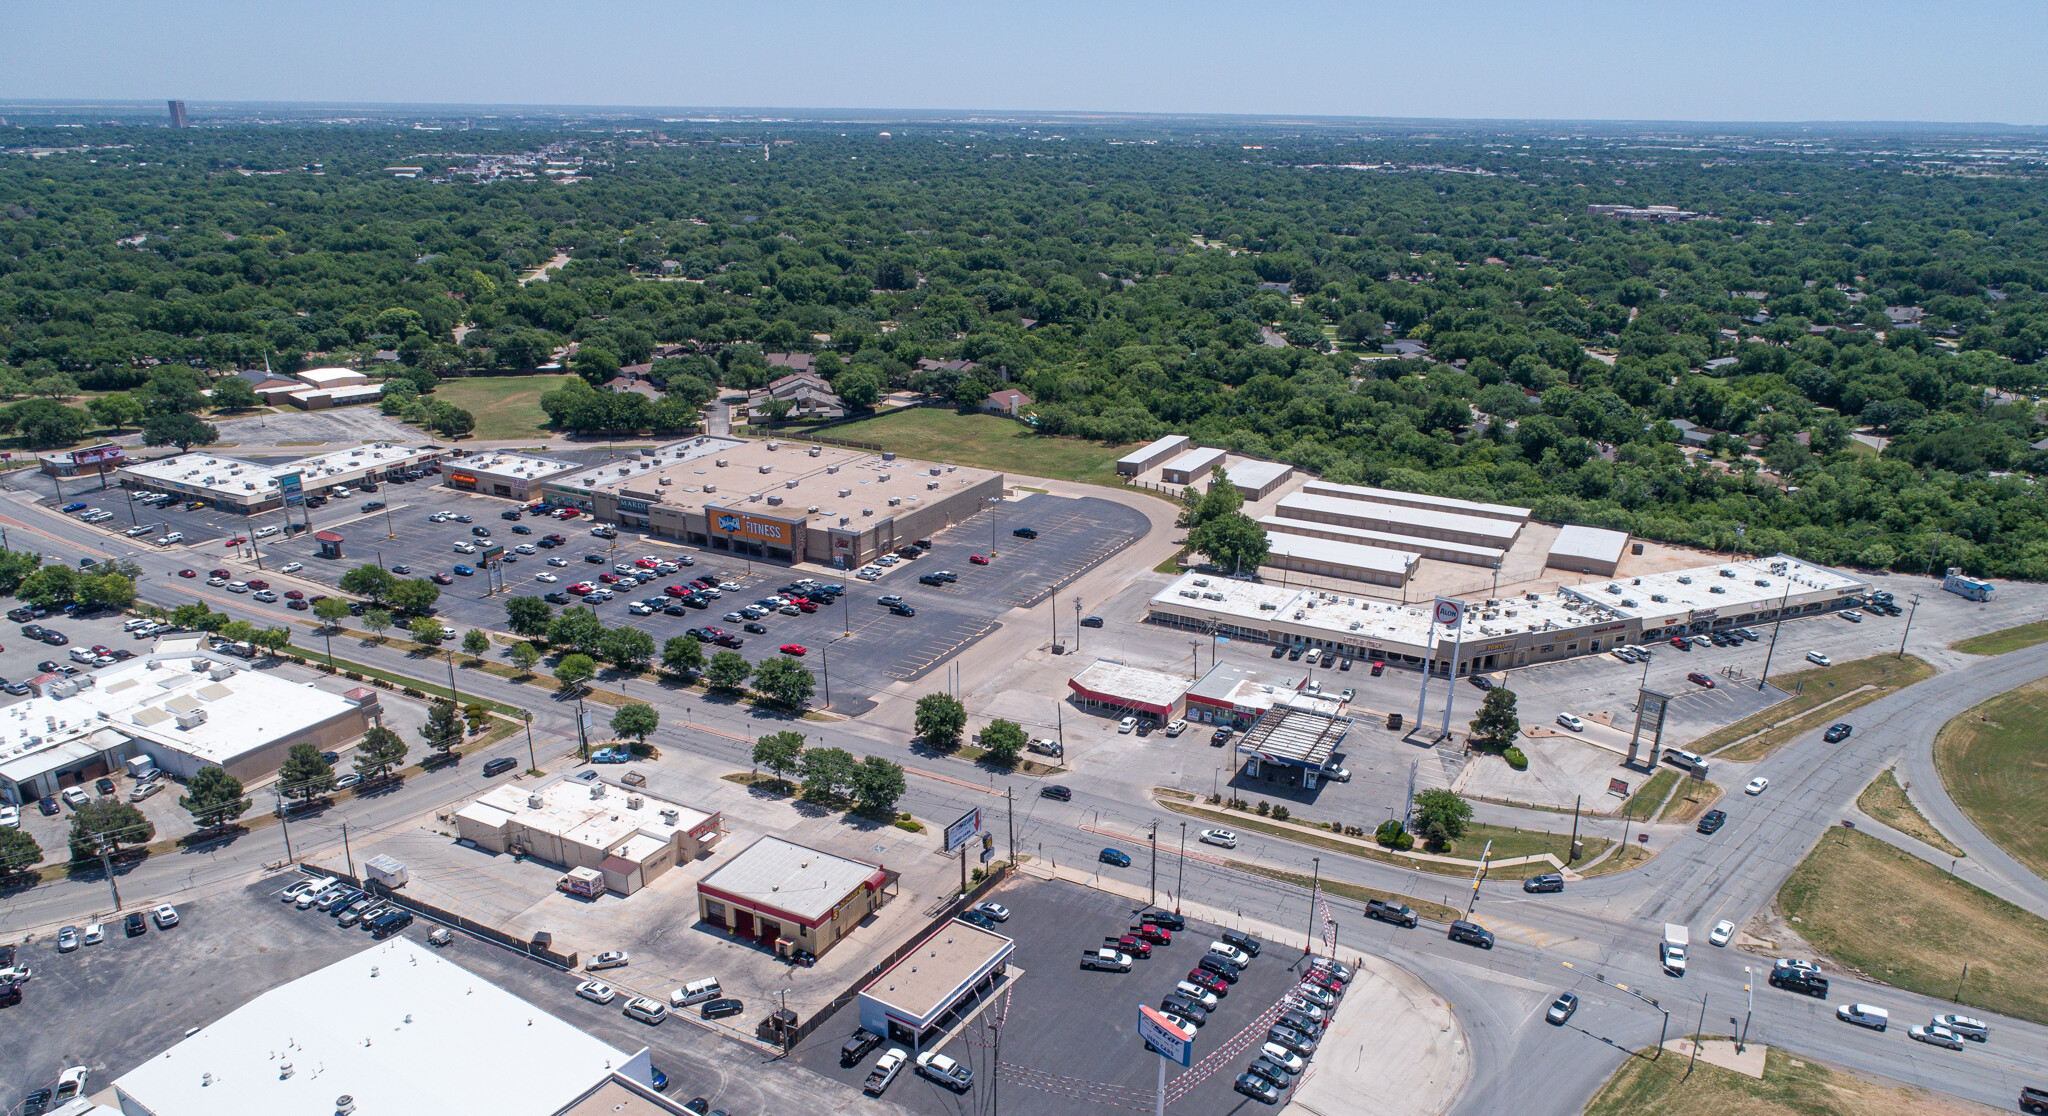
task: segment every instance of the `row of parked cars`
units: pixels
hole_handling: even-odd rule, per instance
[[[1235,1080],[1234,1090],[1263,1104],[1275,1105],[1306,1069],[1328,1027],[1344,990],[1356,974],[1348,967],[1330,958],[1314,957],[1298,985],[1284,996],[1255,1058]]]
[[[292,885],[280,893],[281,901],[294,904],[300,910],[316,909],[334,916],[338,925],[345,927],[358,926],[370,932],[373,938],[382,939],[403,930],[414,921],[411,912],[391,902],[378,899],[367,892],[328,877],[315,877]],[[450,932],[441,927],[429,939],[434,945],[443,945],[453,938]]]

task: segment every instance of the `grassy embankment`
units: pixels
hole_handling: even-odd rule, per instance
[[[1851,711],[1933,675],[1933,666],[1914,656],[1897,657],[1887,654],[1778,675],[1773,683],[1794,695],[1778,704],[1708,734],[1687,746],[1689,750],[1733,762],[1755,762],[1792,737],[1844,718]]]
[[[1935,766],[1950,797],[1981,833],[2038,875],[2048,875],[2048,753],[2041,748],[2041,727],[2048,716],[2048,680],[2039,680],[1993,698],[1953,718],[1937,735],[1934,748]]]

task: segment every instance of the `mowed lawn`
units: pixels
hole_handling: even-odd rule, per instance
[[[1667,1050],[1662,1058],[1636,1057],[1625,1062],[1585,1109],[1586,1116],[1927,1116],[1932,1113],[1972,1116],[2000,1111],[1950,1096],[1937,1096],[1913,1087],[1873,1081],[1827,1067],[1774,1047],[1767,1050],[1763,1078],[1757,1079],[1700,1061],[1688,1069],[1688,1060]]]
[[[1013,420],[982,414],[963,415],[943,408],[922,407],[905,409],[829,430],[829,436],[873,443],[905,456],[1002,471],[1008,474],[1119,486],[1114,462],[1131,448],[1105,445],[1074,438],[1042,436]]]
[[[2048,641],[2048,621],[2037,621],[1963,639],[1951,644],[1952,649],[1966,653],[1991,656],[2001,654]]]
[[[1937,735],[1934,752],[1937,769],[1952,800],[1986,836],[2038,875],[2048,875],[2048,749],[2043,746],[2042,726],[2048,722],[2048,680],[2033,682],[1990,700],[1952,719]]]
[[[572,374],[552,375],[529,374],[513,376],[477,376],[443,379],[429,400],[448,402],[470,412],[477,423],[471,437],[484,440],[519,439],[550,436],[547,416],[539,406],[540,396],[575,378]]]
[[[2048,966],[2048,922],[1951,875],[1947,871],[1861,832],[1838,827],[1830,829],[1780,889],[1777,905],[1786,916],[1798,918],[1797,931],[1821,953],[1872,978],[1945,1001],[1956,995],[1961,980],[1960,1003],[2037,1022],[2048,1022],[2048,985],[2039,976]]]

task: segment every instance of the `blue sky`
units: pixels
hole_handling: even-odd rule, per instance
[[[150,99],[1018,110],[1421,117],[1752,121],[1881,120],[2048,124],[2048,71],[2036,58],[2048,38],[2048,3],[1967,2],[1582,3],[1493,0],[1324,3],[927,2],[821,3],[757,0],[708,4],[630,0],[347,0],[318,4],[281,0],[80,0],[58,3],[11,0],[0,10],[0,99]]]

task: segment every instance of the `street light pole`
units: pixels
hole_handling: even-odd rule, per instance
[[[1758,684],[1758,690],[1764,689],[1768,677],[1768,673],[1784,617],[1785,606],[1789,599],[1789,579],[1775,618],[1771,641],[1767,649],[1767,656]]]
[[[1078,654],[1081,647],[1081,621],[1082,603],[1077,594],[1073,602],[1076,614],[1076,634],[1075,649]]]
[[[521,707],[520,712],[525,725],[527,741],[529,746],[529,764],[530,770],[537,770],[537,761],[535,757],[533,740],[531,732],[531,722],[534,716],[530,710]]]
[[[1917,612],[1917,605],[1921,599],[1919,594],[1915,594],[1911,603],[1906,624],[1902,633],[1899,651],[1894,658],[1902,658],[1906,643],[1906,638],[1909,633],[1914,614]]]
[[[1309,907],[1309,918],[1306,937],[1307,953],[1313,954],[1315,912],[1319,896],[1320,858],[1314,857],[1314,873],[1312,883],[1312,892]]]
[[[1184,883],[1186,833],[1187,822],[1181,821],[1181,836],[1180,857],[1176,883],[1176,899],[1175,914],[1180,913],[1180,900],[1183,893]]]
[[[1152,822],[1149,838],[1151,853],[1151,861],[1148,906],[1156,906],[1157,845],[1157,819]]]

